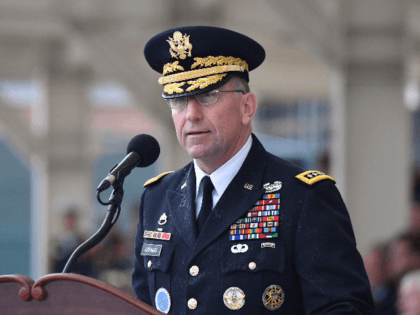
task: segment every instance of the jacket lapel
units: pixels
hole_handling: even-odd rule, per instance
[[[218,202],[208,218],[198,238],[192,258],[205,248],[212,242],[232,224],[247,212],[257,200],[261,198],[266,189],[261,189],[263,176],[265,171],[267,158],[266,152],[257,138],[253,135],[253,143],[250,151],[241,168],[228,187]],[[226,232],[226,238],[228,239],[228,235]]]
[[[198,235],[195,214],[195,189],[196,191],[195,174],[192,162],[184,177],[175,190],[168,190],[166,193],[166,200],[169,210],[170,215],[173,219],[178,232],[191,249],[193,249]]]

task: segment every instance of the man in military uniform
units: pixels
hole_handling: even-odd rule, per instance
[[[257,100],[248,87],[248,72],[259,66],[265,58],[264,49],[253,40],[241,34],[226,29],[197,26],[168,30],[152,38],[145,47],[145,57],[151,67],[163,75],[158,82],[163,85],[163,95],[171,110],[178,140],[194,161],[178,171],[161,174],[145,183],[146,189],[141,198],[135,248],[135,266],[133,274],[133,286],[138,298],[168,314],[374,314],[369,284],[360,255],[357,250],[349,215],[332,178],[318,171],[304,171],[292,164],[266,152],[251,129],[251,121],[257,109]]]

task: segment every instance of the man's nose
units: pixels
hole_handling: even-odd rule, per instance
[[[186,107],[187,105],[187,113],[186,118],[191,121],[200,120],[203,118],[203,106],[194,98],[196,97],[189,97],[188,100]]]

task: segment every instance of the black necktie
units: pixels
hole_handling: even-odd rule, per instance
[[[209,176],[205,176],[201,181],[201,184],[203,188],[203,197],[200,211],[198,217],[198,229],[199,233],[200,233],[203,226],[208,217],[212,210],[213,203],[212,192],[214,188],[214,187]]]

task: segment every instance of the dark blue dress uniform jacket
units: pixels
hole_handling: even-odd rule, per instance
[[[155,294],[158,289],[165,288],[170,294],[172,304],[169,314],[288,314],[292,315],[307,314],[374,314],[373,303],[369,284],[360,255],[357,250],[349,215],[333,180],[324,180],[310,186],[294,177],[303,171],[291,163],[266,152],[254,134],[252,147],[241,168],[215,206],[199,236],[195,227],[195,175],[193,163],[160,179],[148,186],[141,197],[137,233],[135,241],[135,264],[132,281],[137,297],[148,304],[155,306]],[[266,192],[262,185],[280,180],[283,185],[279,191],[281,200],[278,238],[235,241],[229,239],[230,226],[247,212]],[[269,310],[263,304],[262,297],[265,289],[271,285],[279,285],[284,291],[284,303],[276,311]],[[223,293],[230,287],[239,287],[245,293],[245,303],[240,310],[231,310],[224,305]],[[155,231],[160,228],[173,235],[169,241],[143,238],[144,230]],[[157,257],[140,255],[143,243],[162,244],[161,254]],[[248,244],[248,250],[244,253],[233,253],[230,248],[236,244]],[[186,302],[193,297],[199,302],[196,309],[189,309]],[[157,225],[163,212],[168,216],[166,225]],[[261,248],[261,242],[275,242],[275,248]],[[199,266],[199,273],[195,276],[190,275],[189,270],[191,266]],[[249,268],[249,262],[257,263],[254,271]],[[245,184],[252,184],[252,190],[245,188]]]

